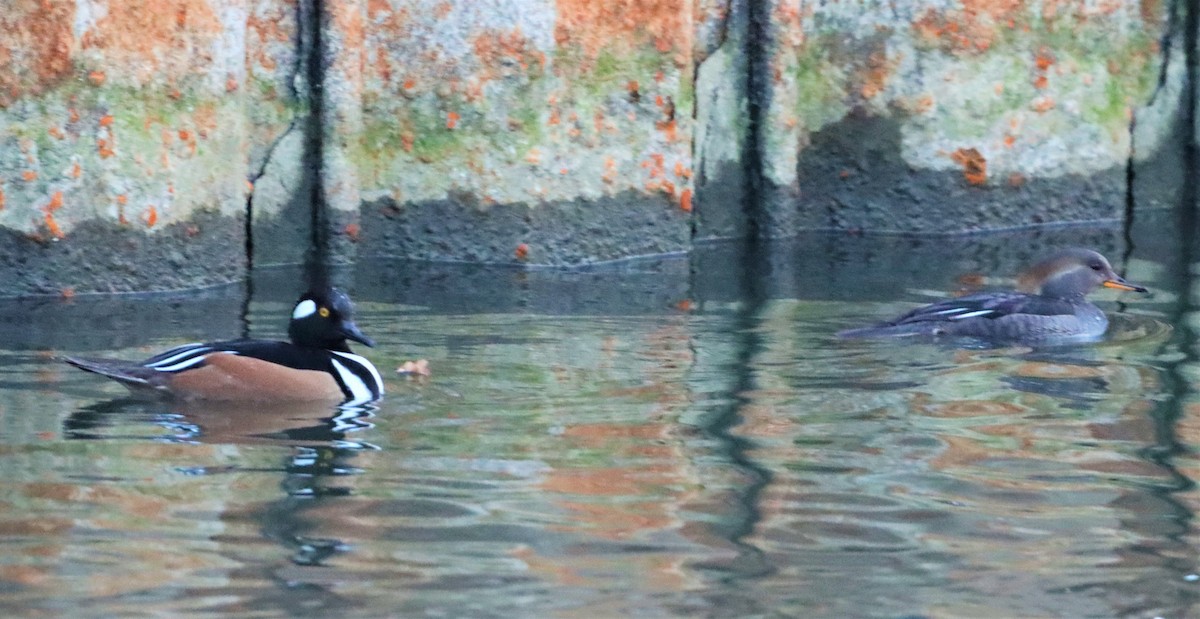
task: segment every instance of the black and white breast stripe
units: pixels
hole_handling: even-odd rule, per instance
[[[367,403],[380,398],[383,394],[383,383],[380,375],[372,363],[363,357],[347,352],[329,351],[332,355],[330,359],[337,381],[349,399],[342,406],[355,406]]]

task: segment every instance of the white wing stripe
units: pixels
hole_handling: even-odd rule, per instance
[[[988,315],[994,313],[994,311],[989,309],[984,309],[957,315],[950,318],[950,320],[959,320],[968,318]]]
[[[145,367],[155,368],[159,368],[163,366],[178,362],[180,359],[194,355],[204,353],[212,349],[208,347],[198,344],[191,344],[173,349],[182,351],[174,355],[147,365]]]

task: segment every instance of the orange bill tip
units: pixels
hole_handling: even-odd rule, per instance
[[[1149,291],[1145,287],[1132,285],[1122,281],[1112,280],[1105,280],[1102,285],[1105,287],[1112,288],[1120,290],[1138,292],[1144,293]]]

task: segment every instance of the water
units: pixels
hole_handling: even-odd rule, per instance
[[[384,373],[388,395],[375,409],[337,412],[319,407],[221,407],[132,401],[120,386],[53,361],[56,354],[107,354],[135,359],[184,340],[282,336],[300,276],[285,270],[258,274],[250,296],[240,287],[169,296],[0,302],[0,613],[5,616],[502,617],[1192,617],[1200,613],[1194,478],[1198,476],[1194,283],[1166,218],[1149,218],[1126,241],[1120,230],[1062,230],[948,241],[815,236],[740,258],[738,248],[715,246],[696,255],[568,274],[370,262],[349,273],[362,327],[379,345],[365,352]],[[1113,318],[1113,335],[1101,344],[1050,350],[836,340],[834,331],[891,315],[932,294],[979,284],[975,272],[1007,274],[1039,249],[1070,243],[1096,246],[1153,296],[1096,294]],[[412,379],[394,372],[405,360],[428,359],[432,376]]]

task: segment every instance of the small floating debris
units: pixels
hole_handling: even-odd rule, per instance
[[[406,361],[395,371],[399,374],[420,377],[427,377],[431,375],[428,361],[424,359],[420,359],[415,361]]]

